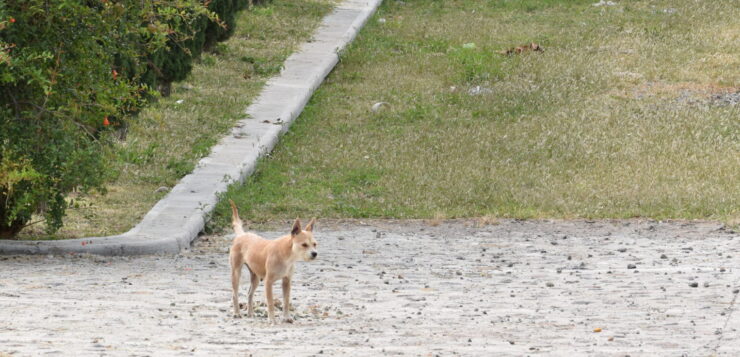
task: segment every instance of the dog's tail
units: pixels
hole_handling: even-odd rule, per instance
[[[229,201],[232,209],[232,226],[237,237],[238,236],[245,234],[244,230],[243,229],[243,223],[240,218],[238,214],[238,210],[234,202],[230,199]]]

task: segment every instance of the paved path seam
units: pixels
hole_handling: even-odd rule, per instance
[[[190,245],[192,241],[203,229],[207,217],[218,201],[218,195],[226,190],[230,184],[242,181],[253,172],[259,158],[272,150],[279,138],[301,112],[313,93],[338,62],[338,52],[351,42],[383,0],[345,0],[326,17],[310,41],[303,44],[298,51],[288,58],[280,75],[269,80],[256,100],[245,110],[246,118],[239,121],[221,141],[211,149],[210,155],[200,160],[193,172],[182,178],[178,184],[146,214],[139,224],[124,234],[112,236],[50,241],[26,241],[0,240],[0,254],[40,254],[85,253],[104,255],[173,254]]]

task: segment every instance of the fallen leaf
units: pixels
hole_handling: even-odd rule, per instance
[[[538,44],[533,42],[532,43],[515,47],[499,52],[500,53],[505,55],[520,54],[527,51],[542,52],[544,52],[544,48]]]

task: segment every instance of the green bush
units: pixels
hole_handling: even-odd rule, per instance
[[[59,228],[67,205],[65,196],[72,191],[105,190],[103,185],[112,175],[108,170],[109,145],[113,129],[120,127],[128,114],[135,112],[143,105],[155,86],[184,78],[191,69],[193,58],[199,54],[205,43],[207,26],[218,18],[198,0],[12,0],[0,3],[0,238],[11,238],[31,220],[33,214],[42,213],[51,232]]]
[[[193,61],[198,58],[203,51],[212,51],[217,42],[226,40],[232,35],[236,24],[236,13],[247,6],[249,0],[202,0],[210,12],[210,17],[202,14],[198,16],[193,12],[186,18],[173,18],[167,25],[176,30],[168,36],[168,40],[165,46],[149,55],[147,72],[142,75],[144,82],[151,86],[156,87],[163,96],[169,96],[171,83],[185,79],[192,69]]]
[[[245,0],[241,1],[237,0],[213,0],[208,5],[208,9],[216,14],[222,22],[221,24],[214,22],[209,22],[204,30],[204,49],[208,51],[212,50],[217,42],[226,40],[233,34],[236,23],[236,13],[248,2]]]
[[[204,51],[214,51],[216,42],[227,40],[233,33],[236,23],[236,16],[239,10],[245,9],[250,2],[247,0],[201,0],[210,12],[210,18],[204,15],[196,16],[192,13],[187,19],[175,18],[167,25],[177,30],[169,36],[166,46],[148,56],[148,65],[147,72],[142,75],[144,83],[156,88],[162,96],[169,96],[171,86],[173,82],[184,80],[192,69],[193,63]],[[266,0],[256,1],[256,3],[266,2]],[[185,39],[182,34],[190,34]]]

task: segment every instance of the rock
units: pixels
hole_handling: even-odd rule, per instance
[[[636,265],[634,264],[628,264],[627,267],[627,269],[636,269]]]
[[[734,106],[740,104],[740,91],[734,92],[736,93],[718,94],[712,96],[712,103],[716,105],[721,105]]]
[[[386,107],[390,107],[390,104],[386,102],[378,102],[374,104],[373,104],[371,108],[371,111],[374,113],[378,113],[382,108]]]
[[[693,282],[689,283],[689,286],[693,288],[694,288],[698,287],[698,283],[696,282]]]
[[[616,3],[612,1],[607,1],[601,0],[597,3],[595,3],[591,6],[599,7],[604,6],[615,6],[616,4]]]
[[[482,95],[489,94],[493,92],[490,88],[483,87],[479,85],[474,87],[473,87],[468,90],[468,94],[472,96]]]

